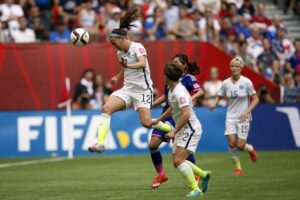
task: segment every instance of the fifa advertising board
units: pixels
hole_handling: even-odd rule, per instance
[[[70,144],[75,155],[87,155],[91,154],[87,150],[89,146],[97,141],[97,129],[101,112],[98,111],[87,110],[83,111],[74,111],[70,120],[68,120],[64,111],[32,111],[10,112],[0,112],[0,157],[28,156],[62,156],[67,155],[68,148]],[[249,142],[255,145],[258,150],[300,150],[300,105],[259,105],[254,111],[249,136]],[[150,139],[152,130],[142,127],[137,114],[134,110],[130,110],[114,113],[112,117],[111,128],[106,139],[106,150],[104,154],[134,154],[149,153],[148,146]],[[222,107],[218,107],[215,111],[211,112],[205,107],[196,108],[196,113],[201,122],[203,130],[202,137],[198,146],[198,152],[218,152],[227,151],[227,143],[224,133],[225,126],[226,108]],[[172,143],[168,144],[164,143],[161,147],[162,152],[171,153]],[[152,111],[154,119],[160,115],[161,109],[155,109]]]

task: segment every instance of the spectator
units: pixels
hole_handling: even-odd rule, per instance
[[[114,29],[119,27],[121,16],[122,18],[122,10],[118,7],[114,7],[114,9],[113,7],[111,11],[111,15],[107,20],[106,29],[107,33],[109,33]]]
[[[41,15],[39,7],[35,6],[34,6],[30,8],[30,11],[28,19],[28,27],[34,30],[36,37],[37,40],[47,40],[48,38],[48,32],[50,28],[50,25],[48,20],[46,17],[42,16]]]
[[[70,40],[70,36],[71,32],[67,27],[66,23],[62,20],[60,20],[57,25],[55,30],[51,32],[49,37],[49,41],[54,42],[58,42],[62,43],[69,42]]]
[[[268,103],[275,103],[274,99],[272,98],[268,89],[266,86],[267,85],[261,85],[258,89],[257,91],[259,99],[259,103],[265,104]]]
[[[90,37],[90,41],[98,41],[100,32],[99,31],[99,23],[97,14],[93,9],[93,1],[91,0],[87,0],[87,1],[83,6],[82,10],[80,10],[78,20],[79,18],[79,26],[80,26],[87,29],[86,30],[89,32]]]
[[[256,10],[256,14],[252,17],[252,23],[256,25],[259,28],[265,31],[268,27],[272,25],[272,21],[265,15],[265,5],[262,3],[258,3],[257,6]]]
[[[259,73],[259,71],[256,64],[256,60],[252,55],[247,52],[247,43],[246,41],[243,41],[239,42],[239,54],[244,61],[246,66],[250,67],[255,71],[258,73]]]
[[[300,103],[300,88],[295,86],[295,83],[293,77],[291,73],[287,73],[284,78],[283,93],[283,103],[289,104]]]
[[[163,16],[163,12],[160,7],[156,7],[154,10],[154,14],[153,17],[149,17],[146,19],[144,27],[145,27],[147,35],[147,37],[150,41],[154,41],[158,39],[158,40],[163,39],[166,37],[166,29],[164,20]]]
[[[24,13],[20,5],[12,3],[15,1],[13,0],[5,0],[5,3],[1,4],[0,7],[1,18],[0,18],[2,22],[5,21],[7,21],[9,26],[8,26],[11,31],[17,30],[19,29],[19,25],[18,18],[24,16]]]
[[[35,34],[33,30],[29,28],[27,28],[27,19],[25,17],[21,17],[19,18],[18,19],[19,25],[20,25],[19,29],[11,32],[14,42],[19,43],[31,43],[36,42],[36,39]]]
[[[91,106],[89,95],[86,87],[82,85],[78,85],[76,88],[76,92],[73,98],[71,106],[73,107],[71,108],[76,110],[79,109],[92,109],[92,104]]]
[[[244,0],[244,2],[242,6],[238,11],[238,13],[242,16],[246,17],[246,18],[251,20],[252,17],[255,13],[255,8],[251,0]]]
[[[262,42],[261,40],[261,36],[257,27],[254,25],[251,30],[251,37],[247,39],[248,46],[247,47],[247,52],[252,55],[255,59],[263,52]]]
[[[182,5],[179,9],[179,21],[176,21],[173,28],[173,34],[174,34],[176,38],[180,39],[189,40],[193,40],[197,38],[195,35],[196,29],[196,28],[193,22],[194,21],[189,18],[188,19],[187,9],[186,7],[182,7]]]
[[[205,93],[204,96],[204,100],[203,104],[207,106],[212,104],[220,89],[222,84],[222,81],[218,79],[218,68],[216,67],[212,67],[210,70],[210,79],[207,81],[205,81],[203,86],[204,88]],[[223,99],[222,99],[219,104],[220,105],[224,106],[226,105],[226,101]]]
[[[217,15],[219,13],[221,6],[221,1],[219,0],[198,0],[197,3],[198,9],[203,13],[207,12],[208,11],[212,13],[213,15]]]
[[[272,72],[271,76],[269,80],[278,85],[279,87],[281,83],[281,79],[283,76],[283,71],[280,64],[278,60],[273,60],[272,67]]]
[[[271,72],[270,74],[272,64],[274,60],[278,60],[278,59],[277,55],[273,52],[269,41],[268,39],[264,39],[263,42],[263,52],[258,56],[257,61],[257,65],[259,69],[260,73],[264,74],[266,78],[270,78],[271,76]]]
[[[169,39],[175,39],[172,31],[175,24],[179,19],[179,9],[178,7],[173,5],[172,0],[166,0],[167,6],[165,10],[164,11],[164,20],[166,24],[167,34]]]
[[[219,22],[211,13],[207,12],[206,12],[204,17],[201,17],[201,18],[198,23],[198,28],[199,26],[198,32],[200,40],[206,42],[216,43],[219,39],[219,32],[221,29],[220,23]]]
[[[93,109],[102,109],[102,105],[106,102],[109,96],[112,92],[112,91],[104,82],[103,77],[99,74],[98,73],[95,77],[94,84],[94,97],[90,100]]]
[[[9,43],[13,41],[11,34],[11,30],[10,32],[8,25],[8,22],[4,21],[5,22],[1,22],[0,25],[0,43]]]
[[[294,42],[295,52],[293,56],[289,59],[289,64],[290,64],[292,69],[297,72],[300,73],[300,38],[296,38]]]
[[[271,40],[276,39],[277,37],[277,30],[283,28],[285,28],[282,22],[282,20],[280,16],[279,15],[275,15],[273,19],[273,23],[272,25],[268,27],[268,29],[266,33],[266,37]]]

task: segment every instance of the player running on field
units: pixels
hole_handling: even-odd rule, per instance
[[[199,84],[197,80],[193,75],[196,75],[200,73],[200,70],[196,63],[189,61],[187,56],[183,54],[178,54],[173,57],[172,61],[173,61],[180,65],[183,72],[183,76],[179,79],[182,84],[190,93],[194,93],[191,100],[196,100],[196,99],[204,94],[204,93]],[[157,188],[164,182],[168,180],[168,177],[163,167],[163,162],[161,153],[159,150],[159,146],[164,142],[169,142],[166,137],[166,132],[161,131],[156,129],[153,129],[151,138],[149,146],[152,162],[157,172],[157,176],[154,177],[152,183],[152,188]],[[167,85],[165,89],[164,95],[161,96],[154,101],[153,105],[156,106],[166,102],[165,107],[164,105],[162,114],[170,107],[167,100],[168,90],[169,90]],[[175,127],[175,123],[171,115],[162,121],[168,123]],[[195,159],[193,154],[190,154],[187,159],[193,163],[195,163]],[[199,177],[196,176],[195,178],[198,183]]]
[[[256,152],[254,148],[251,144],[246,143],[246,142],[250,128],[250,124],[252,120],[251,111],[255,108],[259,101],[251,80],[241,75],[241,72],[244,66],[244,62],[241,57],[237,56],[231,60],[230,64],[231,72],[231,77],[230,77],[223,81],[221,88],[215,100],[214,104],[210,105],[210,110],[213,110],[219,102],[221,97],[227,97],[228,107],[226,115],[225,135],[227,136],[229,147],[229,151],[235,167],[234,173],[237,175],[241,175],[243,173],[240,161],[238,155],[238,150],[242,151],[244,150],[248,151],[253,162],[256,162],[257,158]],[[250,105],[250,96],[252,96],[252,101]]]
[[[111,82],[115,84],[120,79],[124,78],[124,84],[122,88],[112,93],[102,108],[102,113],[98,129],[98,142],[87,149],[92,152],[96,152],[100,153],[105,150],[104,146],[105,138],[110,128],[111,114],[117,111],[123,110],[133,105],[139,114],[140,121],[144,127],[151,128],[152,126],[151,110],[153,95],[152,81],[150,75],[150,70],[147,58],[147,52],[142,44],[131,41],[127,38],[127,30],[134,26],[132,22],[138,19],[139,17],[137,8],[133,8],[127,12],[125,16],[121,19],[119,28],[113,30],[109,36],[111,44],[118,50],[117,55],[122,68],[121,72],[112,78]],[[170,131],[172,127],[170,125],[160,122],[153,127],[166,132]]]
[[[164,74],[166,79],[166,83],[170,88],[168,92],[168,101],[170,106],[158,119],[153,122],[154,124],[159,121],[164,119],[172,114],[175,122],[176,123],[176,127],[166,135],[167,139],[174,139],[173,150],[173,163],[174,165],[186,180],[191,191],[187,195],[187,197],[194,197],[202,195],[202,193],[207,191],[208,187],[208,183],[211,175],[211,171],[205,171],[199,168],[194,164],[187,160],[188,156],[195,153],[202,134],[202,128],[200,123],[195,114],[193,108],[192,99],[189,93],[185,87],[180,83],[180,79],[182,76],[182,71],[181,66],[174,62],[166,65],[164,69]],[[201,177],[202,183],[202,188],[200,189],[194,177],[196,175]]]

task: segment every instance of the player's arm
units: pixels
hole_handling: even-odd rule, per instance
[[[219,95],[218,94],[215,98],[214,103],[209,105],[209,110],[212,111],[215,109],[215,108],[219,103],[221,99]]]
[[[143,55],[138,57],[138,62],[130,64],[126,64],[126,67],[134,69],[144,69],[146,66],[146,56]]]
[[[250,106],[242,113],[241,117],[241,121],[245,121],[249,115],[257,105],[259,103],[259,99],[256,93],[252,95],[252,100]]]
[[[153,121],[153,124],[156,124],[161,121],[168,117],[172,114],[172,109],[170,106],[162,115]]]
[[[203,96],[204,95],[204,91],[201,89],[199,90],[195,93],[193,94],[192,99],[193,105],[195,105],[197,101],[197,99]]]
[[[124,78],[124,70],[121,70],[118,74],[111,78],[111,80],[110,81],[112,85],[113,83],[113,85],[117,83],[118,81],[119,80]]]
[[[159,105],[160,105],[166,101],[166,99],[165,95],[163,95],[159,97],[153,102],[153,107],[155,107]]]
[[[165,136],[170,139],[174,138],[177,133],[187,124],[190,116],[189,107],[187,106],[183,106],[185,107],[181,107],[181,115],[179,120],[177,124],[176,122],[176,126],[175,129],[174,129]]]

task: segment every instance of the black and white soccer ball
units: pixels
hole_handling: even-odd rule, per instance
[[[89,34],[86,29],[82,28],[77,28],[73,30],[72,31],[70,37],[70,39],[73,45],[80,47],[84,46],[85,45],[89,42]]]

